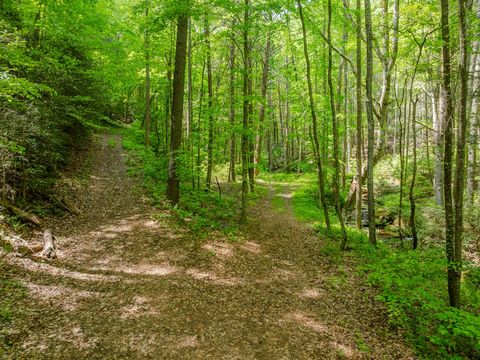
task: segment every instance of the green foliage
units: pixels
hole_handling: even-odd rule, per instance
[[[462,297],[464,305],[463,309],[453,309],[448,306],[446,268],[443,248],[439,247],[424,248],[415,251],[411,250],[394,249],[380,242],[377,248],[370,246],[365,232],[348,227],[348,246],[354,251],[346,253],[339,250],[340,227],[334,221],[331,232],[327,233],[322,224],[322,212],[318,206],[316,195],[315,174],[299,176],[288,174],[274,174],[263,177],[283,186],[295,189],[292,201],[294,213],[299,219],[313,224],[321,236],[328,236],[320,250],[323,256],[329,259],[334,266],[341,266],[345,256],[354,256],[359,259],[359,270],[367,276],[368,283],[379,290],[378,298],[387,305],[389,320],[392,326],[403,328],[409,341],[415,346],[421,356],[427,358],[475,358],[480,356],[480,273],[477,267],[468,267],[462,282]],[[398,194],[388,193],[381,198],[383,208],[391,207],[392,211],[398,209]],[[329,283],[334,287],[341,286],[342,276],[329,279]],[[425,232],[424,225],[420,224],[421,231]],[[361,338],[357,345],[361,348]],[[434,230],[438,233],[438,224]],[[419,218],[426,221],[423,216]]]
[[[137,122],[128,127],[121,130],[122,135],[122,147],[127,151],[128,155],[127,163],[129,175],[141,178],[144,186],[152,197],[155,203],[163,203],[165,190],[167,160],[163,157],[155,154],[152,149],[146,149],[143,143],[144,139],[144,132],[139,123]]]
[[[480,355],[480,317],[468,311],[459,309],[453,309],[448,306],[446,292],[447,284],[445,271],[446,265],[442,249],[437,248],[427,249],[420,251],[399,251],[390,249],[381,244],[379,249],[362,254],[367,263],[359,267],[368,274],[368,280],[370,284],[379,288],[380,292],[379,299],[387,304],[390,321],[392,325],[399,326],[408,330],[407,335],[420,352],[426,354],[435,354],[435,357],[450,358],[466,357],[473,358]]]
[[[0,7],[0,158],[1,162],[0,183],[0,196],[14,202],[19,198],[31,198],[50,191],[60,169],[67,165],[71,152],[83,147],[88,134],[84,119],[94,120],[100,118],[103,108],[99,81],[91,76],[92,63],[88,49],[93,45],[92,41],[104,41],[98,39],[99,14],[91,11],[91,7],[84,2],[72,4],[51,1],[39,2],[26,0],[19,3],[7,0]]]
[[[359,350],[365,353],[369,353],[371,351],[367,344],[366,344],[364,339],[361,333],[357,332],[356,333],[356,344]]]
[[[189,170],[189,159],[182,155],[178,170],[181,181],[181,198],[178,206],[171,208],[165,200],[167,162],[165,157],[160,154],[156,155],[153,148],[146,149],[143,143],[144,139],[144,131],[141,127],[139,122],[135,122],[131,127],[121,130],[122,136],[122,145],[128,154],[127,164],[129,174],[142,179],[143,184],[155,204],[161,207],[171,209],[177,217],[195,233],[199,236],[206,235],[205,229],[220,231],[232,237],[236,237],[238,218],[238,188],[233,191],[224,188],[226,193],[220,195],[214,184],[211,191],[196,188],[192,190],[191,181],[192,175]],[[256,193],[250,196],[250,200],[254,201],[265,194],[265,190],[258,187]]]
[[[178,208],[174,208],[176,213],[190,228],[193,231],[199,235],[207,235],[206,230],[218,230],[228,235],[235,235],[237,231],[238,213],[236,207],[236,199],[232,197],[221,197],[215,192],[193,191],[186,191],[182,197]]]

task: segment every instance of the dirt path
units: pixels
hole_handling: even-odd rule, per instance
[[[16,359],[334,359],[338,358],[391,359],[412,359],[411,351],[401,343],[399,335],[388,335],[382,309],[362,287],[349,266],[329,262],[328,254],[322,253],[320,240],[312,231],[294,219],[290,211],[277,212],[272,205],[273,192],[251,210],[251,220],[245,229],[245,240],[234,243],[218,238],[212,238],[200,244],[191,240],[188,232],[169,219],[168,213],[153,209],[144,198],[135,181],[127,176],[119,139],[112,135],[104,135],[97,143],[87,179],[87,187],[77,191],[82,215],[53,224],[61,251],[59,259],[49,263],[24,258],[9,260],[28,289],[29,297],[24,304],[30,322],[18,322],[15,337],[21,342],[10,356]],[[287,191],[286,206],[290,209]]]

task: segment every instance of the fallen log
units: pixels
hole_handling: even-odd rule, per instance
[[[42,191],[37,191],[34,192],[39,196],[61,208],[62,209],[67,211],[73,215],[80,215],[81,211],[73,204],[67,199],[64,197],[59,197],[55,195],[51,195]]]
[[[5,232],[0,232],[0,239],[11,247],[12,251],[13,252],[21,256],[26,256],[24,255],[36,253],[43,249],[43,245],[39,243],[30,244],[25,240],[15,235],[10,235],[3,233]]]
[[[70,202],[67,198],[63,197],[59,200],[72,215],[81,215],[81,211],[77,208],[75,204]]]
[[[44,243],[41,255],[47,258],[52,259],[56,258],[56,253],[55,238],[52,233],[53,232],[49,229],[45,229],[44,233],[43,234]]]
[[[42,221],[35,215],[25,211],[13,205],[2,199],[0,202],[1,205],[6,208],[14,214],[31,223],[37,226],[41,226],[42,225]]]

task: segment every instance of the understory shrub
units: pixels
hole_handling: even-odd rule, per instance
[[[448,306],[447,290],[446,263],[442,249],[436,248],[424,249],[420,251],[394,251],[381,244],[380,249],[363,253],[367,259],[366,264],[360,268],[368,274],[368,282],[372,285],[378,287],[380,291],[378,298],[387,304],[389,319],[391,324],[406,329],[409,340],[417,347],[421,354],[428,354],[435,358],[478,358],[480,354],[480,317],[468,309],[473,305],[466,294],[469,290],[467,286],[463,284],[464,303],[468,304],[462,309],[455,309]],[[378,256],[378,252],[382,252],[382,256]]]

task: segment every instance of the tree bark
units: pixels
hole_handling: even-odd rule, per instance
[[[309,101],[312,120],[312,136],[314,144],[314,150],[317,166],[317,172],[319,191],[319,195],[320,203],[323,208],[326,226],[329,231],[330,229],[330,221],[324,191],[324,179],[321,156],[320,155],[320,149],[318,137],[317,120],[313,95],[313,90],[311,78],[310,60],[309,57],[306,30],[301,0],[297,0],[297,1],[302,28],[304,53],[306,64],[306,73],[309,97]]]
[[[236,145],[235,117],[235,45],[233,42],[230,46],[229,61],[230,74],[229,83],[230,109],[229,116],[231,136],[230,137],[230,156],[229,173],[229,177],[228,181],[236,181],[235,159]]]
[[[267,100],[268,80],[269,74],[270,57],[271,47],[271,34],[269,29],[267,35],[262,72],[262,76],[261,91],[262,102],[260,107],[259,118],[259,126],[256,141],[255,171],[255,175],[259,175],[259,165],[261,161],[263,136],[264,129],[265,115],[268,103]]]
[[[443,182],[443,167],[444,145],[443,116],[439,112],[439,108],[438,89],[433,89],[433,93],[431,95],[432,108],[433,126],[435,131],[434,138],[434,186],[435,200],[438,206],[444,206],[444,202],[443,193],[444,189]]]
[[[446,225],[445,229],[446,247],[446,253],[448,264],[448,289],[451,306],[459,306],[460,300],[460,285],[455,263],[455,246],[454,242],[455,236],[455,227],[453,203],[451,184],[452,184],[453,130],[453,108],[451,86],[450,44],[449,15],[449,0],[441,0],[441,25],[442,47],[442,114],[444,129],[444,199],[445,217]]]
[[[471,66],[472,81],[471,82],[472,86],[470,88],[473,90],[471,94],[471,112],[470,116],[471,120],[471,125],[469,131],[467,173],[467,200],[469,205],[472,207],[475,201],[476,183],[475,178],[477,171],[477,158],[478,136],[478,132],[480,119],[479,108],[479,95],[474,93],[476,92],[480,85],[480,63],[478,54],[480,41],[475,41],[474,52],[472,59]]]
[[[144,39],[145,53],[145,140],[144,142],[147,149],[150,145],[150,139],[151,117],[151,105],[150,82],[150,37],[148,29],[149,0],[147,0],[146,5],[145,11],[146,27]]]
[[[457,133],[454,196],[455,218],[454,241],[454,262],[453,271],[455,296],[454,296],[452,305],[456,307],[460,307],[460,286],[462,266],[463,240],[463,218],[465,174],[466,136],[466,131],[468,127],[467,109],[468,87],[468,47],[467,32],[466,9],[466,0],[458,0],[459,30],[459,48],[460,52],[459,57],[460,92]]]
[[[343,216],[340,204],[340,170],[339,149],[340,145],[338,127],[338,121],[336,111],[334,91],[332,76],[332,69],[333,65],[332,50],[331,27],[332,15],[332,7],[331,0],[327,0],[327,12],[328,16],[327,27],[328,51],[328,67],[327,71],[330,105],[332,120],[333,143],[334,163],[334,167],[335,167],[333,184],[335,207],[338,219],[340,223],[342,236],[341,249],[345,250],[347,242],[347,235],[343,218]]]
[[[186,130],[186,140],[188,141],[190,137],[192,122],[193,124],[193,89],[192,66],[192,27],[191,20],[189,17],[188,24],[188,44],[187,63],[187,67],[188,71],[187,75],[188,83],[187,109]]]
[[[374,195],[374,185],[373,172],[375,163],[374,158],[375,125],[373,115],[373,96],[372,92],[373,72],[373,37],[371,15],[371,7],[370,0],[365,0],[365,20],[367,53],[366,62],[366,96],[367,94],[366,104],[368,128],[368,135],[367,140],[368,144],[367,161],[367,169],[368,211],[369,239],[372,244],[376,246],[375,204]]]
[[[428,35],[423,37],[421,44],[417,42],[419,50],[416,60],[409,90],[410,95],[411,117],[411,128],[413,144],[413,153],[412,176],[409,192],[410,208],[410,224],[413,241],[412,245],[413,249],[417,249],[418,245],[418,238],[416,226],[416,205],[415,201],[414,190],[417,172],[417,141],[416,116],[418,96],[414,99],[413,96],[413,86],[422,54],[424,45]]]
[[[186,52],[188,25],[188,16],[184,14],[178,15],[175,63],[173,86],[173,96],[171,116],[171,132],[170,153],[168,169],[168,177],[166,197],[174,205],[178,204],[180,195],[179,180],[177,171],[178,157],[178,151],[181,145],[182,139],[183,104],[184,96],[185,74]]]
[[[250,0],[244,0],[244,13],[243,46],[244,63],[243,74],[243,109],[242,132],[241,152],[242,164],[242,182],[241,205],[240,223],[246,222],[247,216],[247,206],[248,184],[248,171],[249,165],[248,158],[248,141],[249,119],[249,80],[250,64],[249,41],[249,25]]]
[[[356,70],[357,74],[356,81],[356,184],[357,188],[356,195],[356,225],[357,229],[362,229],[362,159],[363,137],[362,132],[363,128],[362,119],[362,44],[361,12],[361,0],[356,0]]]
[[[192,185],[192,188],[195,189],[195,162],[194,157],[193,146],[192,142],[190,138],[192,128],[193,120],[193,88],[192,65],[192,25],[190,17],[188,20],[188,29],[187,70],[188,87],[187,100],[187,108],[186,131],[186,138],[188,150],[190,165],[190,169]]]
[[[46,229],[43,234],[44,242],[44,243],[41,255],[47,258],[52,259],[56,258],[57,257],[56,252],[56,247],[54,239],[54,237],[51,230],[50,229]]]
[[[210,39],[210,27],[208,21],[207,16],[205,16],[205,37],[206,51],[207,73],[208,102],[208,132],[207,155],[207,164],[206,185],[206,189],[209,190],[211,185],[212,174],[213,160],[213,128],[214,124],[213,115],[213,91],[212,68],[211,50]]]
[[[417,170],[417,147],[416,124],[416,113],[418,98],[411,101],[412,110],[411,121],[411,126],[413,145],[413,154],[412,173],[412,177],[410,185],[409,193],[410,207],[410,224],[412,235],[413,241],[412,245],[413,249],[417,249],[418,245],[418,239],[416,225],[416,206],[414,192]],[[412,89],[409,90],[412,91]]]

